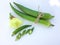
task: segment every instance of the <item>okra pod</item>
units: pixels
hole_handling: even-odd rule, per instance
[[[33,17],[37,18],[39,12],[28,8],[20,4],[13,2],[20,10],[29,15]],[[52,17],[52,15],[48,13],[42,12],[42,16],[43,15],[40,19],[44,19],[48,20],[54,17],[53,15]]]
[[[26,28],[30,27],[32,25],[24,25],[20,27],[13,31],[12,36],[16,35],[16,34]]]
[[[23,18],[33,22],[37,19],[33,17],[28,15],[21,12],[15,8],[14,8],[12,4],[10,2],[10,5],[12,9],[17,15],[22,17]],[[53,25],[49,22],[51,21],[45,20],[40,19],[38,23],[42,24],[48,27],[51,26]]]

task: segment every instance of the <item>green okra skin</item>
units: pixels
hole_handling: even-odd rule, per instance
[[[19,40],[20,38],[27,34],[31,35],[34,29],[34,26],[33,28],[25,30],[24,29],[22,33],[18,33],[18,35],[16,37],[15,41]]]
[[[21,33],[17,33],[19,34],[17,35],[15,41],[19,40],[21,37]]]
[[[26,33],[28,33],[30,35],[33,33],[34,27],[30,29],[28,29]]]
[[[37,19],[33,17],[28,15],[21,12],[15,8],[14,8],[12,4],[10,2],[10,5],[12,9],[17,15],[22,17],[23,18],[33,22]],[[42,24],[48,27],[52,25],[49,21],[40,19],[38,23]]]
[[[16,35],[16,34],[26,28],[30,27],[32,25],[24,25],[20,27],[13,31],[12,36]]]
[[[26,34],[26,30],[25,29],[22,33],[22,37],[23,36]]]
[[[48,20],[53,18],[55,17],[50,15],[52,14],[47,13],[43,13],[43,17],[41,18]]]
[[[23,6],[23,5],[13,2],[17,7],[25,13],[30,15],[31,16],[38,18],[37,17],[39,12],[28,8]],[[48,20],[53,18],[55,16],[50,15],[52,14],[41,12],[43,13],[43,17],[42,15],[41,19],[45,19]]]

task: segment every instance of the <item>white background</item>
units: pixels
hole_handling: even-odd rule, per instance
[[[51,0],[53,1],[49,0],[41,0],[43,1],[39,0],[18,0],[20,1],[16,0],[9,0],[11,1],[5,0],[1,0],[0,3],[0,45],[60,45],[60,3],[56,0],[57,1],[53,0],[55,1]],[[23,5],[29,8],[36,10],[38,10],[38,5],[40,5],[40,7],[41,11],[48,12],[55,16],[55,18],[50,21],[55,25],[54,27],[50,27],[50,28],[42,26],[42,25],[37,24],[35,25],[36,24],[32,25],[35,26],[35,29],[32,35],[29,36],[29,35],[24,36],[21,40],[17,41],[13,40],[15,39],[15,37],[11,37],[11,34],[13,30],[12,31],[10,27],[9,29],[9,14],[11,7],[10,9],[9,2],[13,2],[14,1]],[[26,20],[22,19],[20,20],[24,21],[24,24],[31,24],[33,23]],[[17,17],[19,18],[18,15]]]

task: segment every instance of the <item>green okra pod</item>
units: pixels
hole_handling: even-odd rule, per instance
[[[22,5],[15,2],[13,2],[20,10],[27,14],[36,18],[37,18],[39,12],[28,8]],[[54,17],[55,16],[50,15],[52,14],[42,12],[43,16],[42,15],[41,19],[45,19],[48,20]]]
[[[21,33],[19,33],[16,37],[15,41],[19,40],[21,37]]]
[[[22,37],[23,36],[26,34],[26,30],[25,29],[22,33]]]
[[[32,34],[32,33],[34,29],[34,27],[30,29],[28,29],[26,33],[30,34],[28,35]]]
[[[16,35],[16,34],[26,28],[30,27],[32,25],[24,25],[20,27],[13,31],[12,36]]]
[[[12,9],[17,15],[22,17],[23,18],[33,22],[37,19],[33,17],[28,15],[21,12],[15,8],[14,8],[12,4],[10,2],[10,5]],[[40,19],[38,23],[42,24],[48,27],[51,26],[53,25],[49,22],[51,21],[45,20]]]

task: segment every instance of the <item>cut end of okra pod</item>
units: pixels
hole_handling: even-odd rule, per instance
[[[53,18],[54,18],[54,16],[50,17]]]
[[[10,35],[13,36],[14,36],[14,34]]]
[[[50,26],[54,26],[52,23]]]
[[[10,5],[12,4],[10,3],[9,3]]]
[[[55,17],[53,16],[52,16],[53,18]]]

